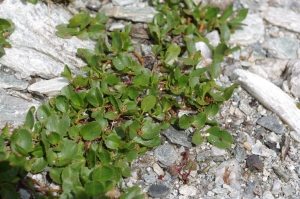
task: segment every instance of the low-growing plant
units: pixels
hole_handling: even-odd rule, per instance
[[[192,141],[195,145],[200,145],[205,140],[220,148],[229,148],[234,140],[229,132],[221,129],[213,117],[218,113],[220,105],[231,97],[236,85],[225,88],[216,84],[215,79],[220,74],[220,65],[225,55],[237,49],[230,49],[225,43],[229,38],[229,30],[236,25],[243,25],[239,22],[247,15],[246,10],[240,11],[230,22],[229,18],[233,13],[231,6],[218,17],[219,9],[208,6],[202,8],[188,0],[181,3],[175,0],[168,0],[163,4],[157,4],[159,12],[154,18],[154,22],[149,24],[150,33],[155,43],[152,48],[154,55],[159,59],[157,63],[147,68],[133,58],[136,54],[130,40],[131,25],[127,25],[123,31],[106,32],[105,27],[108,18],[102,13],[98,13],[95,18],[89,16],[87,12],[81,12],[69,20],[69,24],[57,25],[57,36],[65,38],[76,36],[81,39],[96,39],[97,43],[94,50],[78,48],[77,52],[88,64],[81,68],[85,73],[74,76],[67,65],[61,75],[69,80],[70,85],[63,88],[58,95],[37,108],[33,107],[28,111],[25,123],[10,134],[6,125],[2,131],[0,139],[0,195],[4,198],[16,198],[15,185],[21,182],[26,188],[31,189],[36,198],[53,198],[58,193],[60,198],[106,198],[105,193],[115,188],[121,178],[130,176],[130,165],[133,160],[146,152],[149,147],[154,147],[161,144],[160,131],[166,129],[171,125],[175,125],[182,129],[194,129]],[[32,180],[21,180],[30,172],[35,174],[46,171],[53,182],[61,186],[61,190],[47,190],[42,192]],[[203,68],[196,68],[197,63],[202,60],[201,52],[196,50],[194,44],[197,40],[206,42],[213,52],[213,63]],[[202,31],[209,32],[216,29],[221,32],[222,42],[215,48],[209,44]],[[186,168],[188,173],[182,173],[182,179],[187,182],[189,173],[195,165],[185,153],[184,161],[179,170]],[[120,198],[145,198],[137,187],[128,189]],[[179,118],[178,113],[184,110],[191,110],[192,114],[185,114]],[[182,56],[187,51],[188,57]],[[202,130],[205,125],[207,130]]]
[[[11,47],[10,43],[6,41],[6,38],[10,35],[12,34],[15,29],[14,24],[11,20],[7,19],[0,18],[0,59],[4,54],[5,56],[5,52],[4,48],[11,48]]]

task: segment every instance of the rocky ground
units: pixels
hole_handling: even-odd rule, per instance
[[[244,23],[248,25],[239,30],[231,37],[230,45],[241,45],[242,50],[231,55],[223,64],[223,72],[217,81],[220,85],[227,86],[235,82],[241,85],[235,92],[232,98],[223,105],[217,117],[218,121],[223,128],[231,132],[235,140],[234,145],[228,150],[221,150],[205,142],[197,148],[191,144],[191,135],[189,131],[178,131],[172,128],[162,133],[163,141],[162,145],[149,151],[132,163],[132,176],[122,182],[124,187],[139,185],[150,198],[243,198],[247,199],[258,198],[270,199],[275,198],[300,198],[300,112],[296,106],[300,96],[300,53],[299,49],[300,35],[300,2],[296,0],[241,0],[237,1],[229,0],[223,1],[211,0],[204,3],[210,3],[223,9],[225,5],[233,3],[234,9],[243,8],[249,8],[249,13]],[[81,60],[73,58],[75,48],[92,46],[94,43],[82,42],[73,37],[70,41],[53,38],[51,45],[45,45],[55,30],[53,24],[66,23],[71,14],[67,12],[54,22],[51,17],[60,12],[56,6],[50,3],[50,18],[46,5],[28,5],[16,16],[6,9],[18,9],[19,0],[5,0],[0,7],[0,17],[15,19],[22,18],[22,11],[28,20],[19,20],[20,28],[8,39],[14,48],[7,50],[7,55],[0,59],[0,124],[2,128],[7,121],[11,127],[21,124],[29,107],[33,105],[38,106],[46,98],[53,95],[67,83],[64,79],[58,78],[63,69],[63,63],[67,63],[75,71],[83,64]],[[155,11],[145,0],[99,0],[77,1],[68,8],[73,14],[84,8],[95,11],[99,10],[114,18],[108,22],[108,30],[122,29],[126,23],[135,23],[132,35],[136,48],[141,55],[145,56],[149,55],[149,46],[146,22],[151,21]],[[184,183],[181,176],[172,176],[169,165],[180,165],[184,158],[181,152],[188,152],[189,158],[197,162],[197,170],[190,173],[188,183]],[[37,13],[41,13],[43,24],[35,26]],[[209,38],[211,43],[220,41],[219,35],[215,34]],[[39,35],[40,28],[47,32],[41,37],[46,38],[44,44]],[[36,9],[35,14],[29,15],[32,8]],[[59,54],[64,49],[64,55]],[[30,30],[25,31],[29,26]]]

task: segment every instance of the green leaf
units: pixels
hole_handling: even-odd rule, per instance
[[[114,57],[112,61],[114,66],[117,70],[123,70],[125,67],[121,60],[117,57],[115,57],[115,59]]]
[[[141,138],[147,140],[152,139],[157,136],[160,132],[161,129],[159,124],[154,123],[154,121],[148,121],[150,122],[146,122],[141,129],[142,133]]]
[[[230,99],[235,89],[238,88],[238,84],[234,84],[232,85],[226,89],[223,95],[224,100],[226,100],[226,101]]]
[[[208,141],[213,145],[219,148],[225,149],[226,148],[230,148],[234,141],[231,135],[228,131],[220,130],[220,128],[215,126],[213,127],[212,127],[206,131],[210,135],[207,138]]]
[[[110,165],[102,164],[94,170],[92,174],[92,179],[94,180],[98,180],[102,182],[105,182],[112,179],[116,177],[117,174],[115,168],[114,170],[114,166]]]
[[[77,35],[79,33],[79,29],[77,28],[69,28],[67,24],[59,24],[61,25],[57,25],[56,28],[58,31],[56,33],[57,36],[61,38],[68,39],[70,39],[73,35]]]
[[[91,122],[87,124],[82,127],[80,131],[80,135],[82,136],[84,140],[93,140],[100,136],[102,132],[102,129],[99,123],[97,122]]]
[[[105,34],[106,30],[106,29],[105,25],[99,24],[94,24],[96,25],[90,25],[92,26],[88,27],[87,33],[88,32],[90,38],[96,40],[102,35]]]
[[[232,21],[239,22],[243,21],[246,17],[248,13],[248,9],[241,9],[240,11],[239,9],[238,15],[237,13],[236,17],[235,17],[230,21],[234,22]]]
[[[207,118],[207,117],[205,113],[200,113],[194,117],[194,119],[193,123],[197,129],[199,129],[203,127],[206,122]]]
[[[15,187],[10,183],[4,183],[2,184],[1,185],[0,194],[1,198],[5,199],[6,197],[7,199],[14,198],[20,198],[19,192],[18,194],[15,190]],[[36,0],[31,0],[34,1]]]
[[[42,106],[38,107],[37,112],[37,117],[39,121],[44,122],[45,122],[50,115],[51,114],[47,106],[45,105],[40,105]]]
[[[200,131],[198,130],[193,134],[192,139],[192,143],[193,143],[197,146],[202,144],[204,141],[204,140],[203,136],[202,136]]]
[[[132,140],[135,141],[137,143],[147,147],[152,147],[159,146],[161,143],[161,138],[158,136],[154,137],[154,138],[149,140],[145,140],[140,137],[136,137]]]
[[[28,111],[26,117],[25,124],[24,122],[25,126],[26,126],[30,129],[32,129],[34,125],[34,120],[35,122],[34,117],[35,108],[33,105]]]
[[[76,199],[77,198],[89,198],[89,196],[87,192],[84,188],[80,186],[77,186],[73,188],[72,193],[74,193]]]
[[[177,58],[181,51],[180,47],[175,43],[172,43],[167,49],[165,57],[165,62],[169,64],[171,64],[170,62],[176,58]]]
[[[219,19],[222,24],[224,22],[232,15],[233,11],[233,7],[231,4],[230,7],[229,5],[225,11],[224,11]]]
[[[230,37],[230,30],[227,24],[228,23],[223,22],[221,25],[220,32],[221,30],[221,39],[224,43],[225,42],[229,41]]]
[[[27,152],[30,152],[33,148],[33,144],[31,135],[29,131],[25,129],[20,129],[18,130],[13,132],[12,136],[10,138],[10,143],[12,148],[14,152],[18,153],[18,151],[21,152],[17,148],[18,145],[20,147]]]
[[[69,110],[69,105],[68,101],[66,97],[61,95],[59,95],[55,97],[55,105],[57,109],[63,113],[67,113]]]
[[[62,184],[61,174],[64,168],[51,167],[49,171],[49,174],[51,178],[54,182],[58,184]]]
[[[42,158],[36,158],[34,162],[31,166],[31,172],[35,173],[39,173],[43,171],[46,167],[48,163],[47,162],[44,158],[45,157],[40,157]]]
[[[148,75],[142,74],[138,74],[140,75],[136,75],[133,80],[134,85],[137,87],[143,86],[147,86],[148,85],[150,81],[150,77]]]
[[[95,87],[91,88],[88,92],[86,96],[87,101],[92,105],[95,107],[101,107],[103,104],[103,96],[99,88],[98,87]]]
[[[72,74],[70,69],[66,64],[64,67],[64,70],[61,74],[61,76],[65,77],[69,80],[72,79]]]
[[[220,9],[217,7],[212,7],[208,8],[208,9],[205,15],[205,19],[208,20],[213,20],[211,19],[216,18],[218,13],[219,13]]]
[[[97,13],[97,15],[95,17],[96,20],[101,24],[106,24],[109,19],[110,18],[106,16],[105,13],[101,12]]]
[[[90,181],[92,182],[88,182],[84,185],[84,189],[85,189],[87,193],[90,197],[95,196],[102,194],[106,193],[105,192],[105,187],[104,183],[103,183],[99,181]]]
[[[112,32],[110,35],[110,36],[112,39],[112,48],[117,52],[121,52],[122,50],[122,39],[120,35],[120,33],[115,31],[116,32]]]
[[[133,187],[128,188],[120,198],[121,199],[144,199],[145,197],[142,193],[141,189],[137,186],[131,186]]]
[[[179,119],[179,127],[183,129],[186,129],[190,127],[194,120],[194,117],[192,116],[188,116],[184,114],[185,115],[182,115]]]
[[[148,95],[150,96],[146,96],[145,99],[144,97],[141,103],[141,107],[143,111],[144,112],[148,111],[155,107],[155,106],[157,102],[157,100],[155,96],[151,95]]]
[[[119,146],[121,142],[119,137],[118,136],[114,134],[111,134],[105,137],[105,145],[110,149],[117,149]]]

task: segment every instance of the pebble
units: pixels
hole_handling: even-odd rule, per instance
[[[153,169],[155,173],[159,176],[164,176],[164,172],[160,166],[156,163],[155,162],[152,166]]]
[[[167,137],[172,143],[177,144],[190,148],[192,147],[192,145],[188,137],[185,132],[186,131],[179,131],[174,128],[175,127],[170,126],[167,130],[162,131],[161,133]]]
[[[0,88],[6,89],[21,90],[26,90],[29,84],[28,81],[26,81],[22,79],[17,79],[14,75],[10,74],[8,74],[0,70]]]
[[[170,188],[164,185],[151,185],[149,188],[148,193],[151,197],[156,198],[165,198],[166,195],[169,194],[170,190]]]
[[[300,134],[298,132],[292,131],[291,130],[290,135],[290,136],[296,141],[300,143]]]
[[[300,59],[293,59],[295,60],[290,60],[287,64],[287,72],[284,74],[286,78],[286,80],[282,83],[286,84],[287,91],[293,94],[293,96],[298,97],[299,99],[300,95]]]
[[[211,149],[211,156],[222,156],[227,154],[226,150],[225,149],[221,149],[214,146],[212,146]]]
[[[273,183],[272,189],[271,193],[272,191],[272,194],[276,195],[280,193],[281,192],[281,188],[282,182],[280,180],[276,179],[275,179]]]
[[[285,185],[287,186],[283,186],[282,189],[282,190],[285,195],[285,197],[289,197],[289,196],[293,195],[294,190],[293,189],[291,186],[292,185]]]
[[[169,166],[173,164],[178,158],[178,155],[175,149],[170,145],[162,145],[160,146],[159,146],[154,150],[154,154],[158,161],[167,166]]]
[[[273,116],[264,116],[257,120],[257,124],[258,124],[268,129],[269,130],[274,132],[278,134],[282,134],[284,132],[284,128],[279,122],[277,118]]]
[[[150,184],[154,184],[157,180],[158,178],[156,174],[151,171],[150,170],[149,174],[143,174],[142,177],[146,183]]]
[[[276,175],[281,179],[286,182],[288,182],[289,178],[290,178],[288,174],[281,169],[281,168],[277,166],[273,166],[273,170]]]
[[[181,186],[179,189],[179,193],[185,196],[195,196],[197,193],[197,188],[193,186],[185,185]]]

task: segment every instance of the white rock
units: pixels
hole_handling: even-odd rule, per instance
[[[29,86],[28,89],[29,92],[36,92],[50,96],[53,96],[59,93],[61,89],[65,86],[69,85],[69,81],[65,78],[63,77],[60,77],[49,80],[43,80],[35,83]]]
[[[264,145],[258,140],[255,142],[257,143],[251,146],[252,150],[252,153],[260,156],[266,156],[264,157],[275,156],[276,158],[276,153],[272,150],[268,148]]]
[[[290,60],[287,64],[287,68],[288,68],[287,72],[285,75],[286,81],[286,85],[287,83],[288,88],[292,94],[296,97],[300,97],[300,59],[293,59],[295,60]]]
[[[292,131],[291,130],[290,134],[292,138],[296,141],[300,143],[300,134],[298,132]]]
[[[152,166],[154,171],[158,176],[162,175],[163,177],[164,173],[164,172],[160,166],[156,163],[155,162]]]
[[[239,180],[241,175],[241,169],[239,163],[236,159],[231,159],[222,163],[217,167],[215,175],[216,176],[215,181],[217,185],[222,185],[225,183],[231,186],[232,188],[237,190],[240,189],[240,184]],[[226,179],[226,182],[224,182],[224,179]]]
[[[204,59],[211,58],[212,58],[212,53],[208,46],[203,42],[199,41],[201,42],[196,42],[195,45],[196,50],[200,50],[201,51],[201,55],[202,55]]]
[[[273,183],[272,191],[270,191],[274,194],[279,194],[281,192],[281,188],[282,182],[280,180],[276,179],[275,179]]]
[[[126,26],[124,24],[120,23],[114,23],[109,27],[109,31],[120,30],[121,30]]]
[[[248,14],[246,18],[242,23],[246,24],[246,26],[242,26],[240,29],[236,30],[234,34],[232,35],[231,36],[229,43],[233,44],[244,45],[249,45],[255,43],[261,39],[261,38],[264,34],[264,26],[262,18],[257,14]]]
[[[218,31],[215,30],[209,33],[205,36],[209,41],[210,44],[215,47],[220,43],[220,36],[218,32]]]
[[[195,196],[197,193],[197,188],[193,186],[185,185],[181,186],[179,189],[179,193],[185,196]]]
[[[78,67],[82,66],[85,64],[83,60],[75,56],[78,48],[86,48],[93,49],[95,42],[90,40],[82,41],[75,37],[68,39],[64,39],[57,37],[55,33],[57,30],[54,26],[64,23],[68,23],[68,21],[72,16],[69,11],[66,10],[60,6],[53,4],[51,6],[51,10],[48,16],[48,8],[46,3],[39,2],[35,5],[28,3],[24,4],[22,1],[16,0],[6,0],[1,3],[0,10],[0,18],[5,18],[10,19],[15,23],[16,29],[9,37],[7,41],[11,43],[12,48],[5,48],[6,53],[7,54],[0,59],[0,63],[15,71],[18,78],[25,78],[31,76],[40,76],[49,79],[49,78],[58,77],[63,70],[65,63],[73,70],[78,70]]]
[[[150,7],[143,7],[145,8],[137,7],[131,7],[115,6],[111,7],[107,6],[108,7],[104,6],[100,9],[100,11],[105,13],[107,16],[112,17],[124,19],[129,20],[131,20],[135,22],[152,22],[154,16],[157,12],[154,8]]]
[[[274,198],[271,192],[269,191],[265,191],[263,194],[263,199],[274,199]]]
[[[249,67],[249,71],[253,73],[258,75],[263,78],[268,79],[269,75],[268,77],[268,74],[262,69],[263,68],[257,65],[253,64],[253,65]]]
[[[300,133],[300,110],[296,106],[294,100],[279,88],[270,82],[250,72],[240,69],[236,69],[233,73],[232,79],[239,84],[248,92],[262,104],[267,108],[277,114],[284,122],[288,124],[290,128]]]
[[[289,9],[283,8],[268,7],[268,9],[264,10],[261,14],[262,17],[274,25],[282,27],[292,31],[299,32],[300,32],[300,24],[299,17],[300,19],[300,14],[296,13]]]
[[[272,132],[266,136],[266,140],[272,143],[276,143],[279,142],[279,137],[273,132]]]
[[[227,154],[226,150],[225,149],[221,149],[214,146],[212,146],[211,149],[211,156],[221,156]]]
[[[135,3],[135,0],[112,0],[112,2],[114,5],[121,6],[129,5]]]

